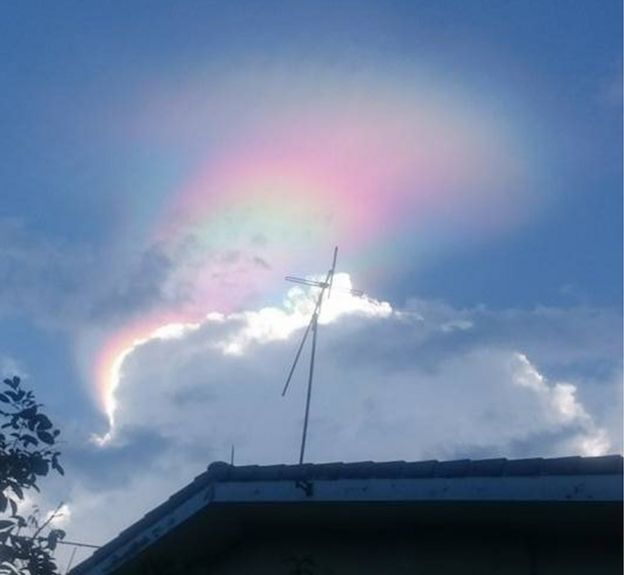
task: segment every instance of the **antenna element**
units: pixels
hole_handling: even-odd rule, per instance
[[[312,332],[312,343],[308,377],[308,381],[303,429],[299,459],[299,464],[303,464],[306,443],[313,378],[316,349],[318,326],[318,320],[321,310],[326,289],[327,291],[327,297],[330,297],[337,260],[338,247],[334,247],[332,266],[328,271],[326,276],[325,281],[317,281],[291,276],[286,276],[286,280],[291,282],[313,287],[321,288],[310,321],[307,326],[297,351],[281,395],[285,397],[302,351],[310,332]],[[363,292],[359,290],[348,289],[347,291],[353,295],[362,296]]]

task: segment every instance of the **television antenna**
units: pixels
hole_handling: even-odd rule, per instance
[[[303,463],[304,458],[307,434],[309,418],[309,412],[314,371],[318,326],[318,320],[326,291],[328,300],[330,298],[335,271],[338,250],[335,246],[331,268],[328,271],[324,281],[317,281],[291,276],[286,276],[285,280],[295,283],[318,288],[320,289],[316,303],[310,321],[307,326],[297,351],[282,392],[282,398],[286,395],[288,389],[301,354],[307,340],[309,333],[312,332],[312,339],[310,360],[308,374],[308,380],[303,428],[299,459],[299,464]],[[363,296],[362,290],[346,289],[347,292],[357,296]]]

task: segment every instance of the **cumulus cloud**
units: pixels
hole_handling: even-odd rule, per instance
[[[367,303],[331,318],[320,332],[309,455],[312,460],[454,457],[485,449],[502,455],[514,449],[513,442],[535,443],[525,450],[549,455],[574,447],[574,451],[604,452],[609,442],[576,397],[574,384],[547,380],[523,353],[511,348],[480,345],[469,348],[439,346],[432,359],[420,362],[421,350],[448,336],[447,321],[439,325],[436,333],[417,315],[392,312],[388,304],[364,299]],[[154,429],[174,446],[202,443],[218,457],[227,454],[229,443],[235,443],[242,461],[292,461],[299,438],[307,364],[304,357],[290,395],[283,401],[278,395],[306,318],[305,310],[312,302],[293,293],[289,309],[272,308],[228,316],[211,316],[199,329],[179,339],[157,339],[138,347],[125,363],[117,396],[116,441],[122,442],[139,429]],[[180,414],[185,413],[185,425],[180,425]],[[596,450],[582,447],[596,444]]]
[[[494,457],[552,456],[576,454],[592,455],[621,450],[621,417],[614,408],[619,396],[620,357],[607,342],[617,324],[607,313],[578,310],[491,311],[486,309],[458,310],[441,302],[414,300],[404,309],[393,309],[389,303],[335,289],[325,306],[320,325],[307,454],[307,461],[404,460]],[[92,542],[103,542],[191,480],[212,460],[227,459],[234,444],[237,464],[295,463],[298,458],[309,350],[303,354],[287,397],[280,396],[286,375],[314,305],[315,292],[295,287],[289,291],[283,305],[231,314],[211,313],[199,325],[165,328],[129,353],[121,366],[114,431],[105,446],[72,444],[65,451],[69,482],[59,500],[67,501],[72,513],[67,532],[77,531]],[[588,376],[566,377],[576,365],[594,366],[610,364],[610,370],[599,369]],[[336,285],[349,288],[349,277],[339,274]],[[558,331],[556,346],[544,337]],[[584,331],[591,327],[595,337],[585,339]]]

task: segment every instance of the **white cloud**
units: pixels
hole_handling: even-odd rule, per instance
[[[550,455],[572,449],[583,454],[603,452],[610,446],[607,433],[596,424],[578,398],[574,383],[547,380],[524,352],[507,344],[495,345],[477,337],[471,346],[453,339],[458,332],[478,330],[467,312],[441,311],[438,304],[416,311],[393,311],[389,304],[336,291],[326,305],[321,322],[308,456],[313,460],[390,459],[394,458],[449,457],[485,452],[512,456],[521,451]],[[283,306],[226,315],[212,314],[194,331],[177,330],[175,339],[155,338],[144,343],[125,359],[118,397],[114,445],[131,441],[136,429],[152,431],[177,448],[191,449],[201,442],[204,458],[226,458],[231,444],[236,444],[239,462],[291,461],[297,452],[308,358],[304,353],[287,399],[281,399],[279,393],[297,345],[314,305],[314,294],[293,287]],[[348,287],[348,276],[339,278]]]
[[[221,341],[216,342],[216,346],[227,354],[242,354],[251,343],[266,343],[277,340],[286,340],[297,330],[307,325],[314,310],[317,294],[316,290],[309,291],[296,287],[290,290],[282,308],[266,307],[258,311],[250,311],[230,315],[227,319],[223,315],[209,317],[214,321],[241,322],[241,327]],[[332,323],[344,315],[358,315],[372,318],[379,317],[388,317],[392,312],[391,306],[386,302],[381,302],[365,297],[354,297],[350,292],[352,285],[349,276],[343,273],[337,273],[334,280],[333,295],[325,299],[319,321],[320,325]]]
[[[568,311],[495,312],[482,309],[458,311],[440,302],[411,302],[409,309],[395,310],[387,303],[334,290],[321,319],[307,453],[307,461],[347,461],[502,456],[507,457],[597,454],[622,447],[618,438],[621,419],[601,406],[614,405],[613,371],[589,380],[559,376],[555,368],[545,373],[527,350],[538,351],[545,330],[560,330],[557,346],[546,343],[540,356],[545,364],[573,369],[589,358],[601,361],[611,353],[605,333],[594,338],[596,348],[574,350],[573,333],[585,343],[585,336],[569,326],[582,324],[597,326],[596,313]],[[100,449],[91,445],[68,456],[69,493],[60,496],[73,510],[68,532],[79,531],[85,539],[101,543],[187,483],[212,460],[228,459],[231,445],[236,445],[236,463],[293,463],[297,460],[305,396],[308,352],[304,353],[286,399],[279,394],[314,304],[314,295],[297,287],[290,290],[282,306],[231,314],[213,313],[192,329],[177,325],[136,347],[124,360],[116,396],[118,404],[112,441]],[[348,288],[348,275],[336,278]]]
[[[576,435],[572,435],[567,443],[573,452],[583,455],[601,455],[607,452],[611,446],[606,430],[596,426],[592,418],[578,400],[576,396],[576,387],[572,384],[564,382],[549,383],[529,361],[525,355],[519,353],[514,356],[517,362],[514,378],[516,384],[532,390],[539,398],[541,406],[545,414],[554,425],[573,426],[577,429]]]
[[[44,521],[49,521],[50,526],[53,528],[65,528],[71,522],[71,509],[66,503],[62,503],[53,509],[49,509],[44,515]]]

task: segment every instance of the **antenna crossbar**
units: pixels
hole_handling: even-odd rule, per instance
[[[312,280],[305,278],[301,278],[294,276],[285,276],[285,280],[290,282],[308,286],[313,287],[324,289],[328,288],[353,295],[361,298],[365,294],[362,290],[350,288],[338,287],[334,286],[330,283],[322,281],[318,281]],[[329,298],[329,291],[328,296]]]
[[[294,276],[286,276],[284,280],[294,283],[296,283],[314,287],[325,288],[329,287],[329,284],[325,282],[310,280],[305,278],[301,278]]]

